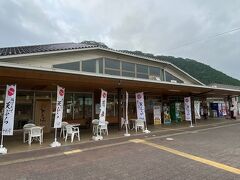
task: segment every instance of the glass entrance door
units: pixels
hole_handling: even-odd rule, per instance
[[[64,112],[63,117],[64,121],[70,122],[79,123],[83,126],[89,126],[91,122],[92,118],[93,102],[92,94],[88,93],[66,93],[66,95],[64,101]]]

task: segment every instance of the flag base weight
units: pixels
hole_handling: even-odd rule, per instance
[[[195,127],[192,125],[188,126],[191,127]]]
[[[95,141],[103,140],[103,136],[96,135],[98,136],[92,136],[92,139]]]
[[[6,148],[1,146],[0,149],[0,154],[7,154],[7,149]]]
[[[152,132],[147,129],[142,132],[147,133],[149,133]]]
[[[125,133],[124,136],[129,137],[130,135],[131,134]]]
[[[57,147],[61,146],[61,143],[60,143],[56,141],[55,141],[49,145],[52,147]]]

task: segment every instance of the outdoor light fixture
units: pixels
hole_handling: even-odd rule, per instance
[[[174,92],[180,92],[180,90],[177,90],[171,89],[167,91]]]

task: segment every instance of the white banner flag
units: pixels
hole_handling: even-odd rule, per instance
[[[14,121],[15,110],[16,94],[16,85],[7,85],[6,92],[5,100],[4,113],[3,120],[2,131],[2,135],[13,135]]]
[[[61,128],[62,122],[63,111],[64,101],[65,89],[59,86],[57,86],[57,97],[56,108],[55,115],[54,128]]]
[[[125,124],[128,124],[128,100],[129,96],[127,91],[126,94],[126,120]]]
[[[227,112],[225,103],[226,102],[222,103],[222,112],[223,116],[226,116],[227,114]]]
[[[201,119],[200,112],[200,101],[194,101],[195,117],[195,119]]]
[[[107,98],[107,91],[101,90],[100,110],[99,117],[99,125],[105,125],[106,114]]]
[[[188,121],[192,121],[191,105],[191,98],[189,97],[185,97],[184,99],[185,113],[185,120]]]
[[[145,113],[144,97],[144,93],[142,92],[140,93],[136,93],[136,99],[137,115],[137,119],[143,120],[144,121],[146,120]]]
[[[233,112],[233,116],[236,117],[237,115],[237,100],[235,96],[234,98],[232,98]]]

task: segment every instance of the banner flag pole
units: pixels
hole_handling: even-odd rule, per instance
[[[49,145],[52,147],[57,147],[61,146],[61,143],[57,141],[57,128],[61,128],[62,126],[62,119],[63,111],[64,101],[65,89],[59,86],[57,86],[57,100],[56,105],[55,118],[54,122],[55,134],[54,142],[53,142]]]
[[[0,154],[7,154],[7,150],[4,146],[3,148],[3,133],[1,136],[1,141],[0,150]],[[2,130],[2,132],[3,132],[3,131]]]
[[[146,118],[145,111],[144,97],[144,93],[142,92],[134,94],[136,95],[136,101],[137,115],[137,119],[142,120],[144,124],[144,128],[146,129],[143,129],[143,132],[146,133],[150,133],[150,132],[147,128]]]
[[[1,142],[0,149],[0,154],[6,154],[7,152],[7,148],[3,147],[3,141],[4,135],[8,136],[12,136],[13,135],[14,123],[15,108],[16,100],[16,84],[14,85],[7,85],[6,90],[5,100],[4,111],[3,119],[2,130]]]
[[[126,115],[124,125],[125,125],[126,133],[125,132],[124,136],[130,136],[130,134],[128,132],[128,123],[129,125],[128,118],[128,93],[126,90],[126,105],[125,103],[126,107],[125,114],[126,112],[125,117]]]
[[[192,116],[192,114],[191,110],[192,112],[191,105],[191,98],[189,97],[184,97],[184,101],[185,113],[185,119],[186,121],[190,121],[190,127],[194,127],[193,125],[192,118],[193,120]]]
[[[101,90],[100,106],[99,120],[98,123],[96,130],[97,128],[97,131],[94,135],[93,133],[92,139],[96,141],[104,139],[103,138],[102,134],[101,136],[101,131],[99,136],[98,131],[98,127],[102,125],[106,125],[106,115],[107,99],[107,91],[106,91],[102,89]]]

